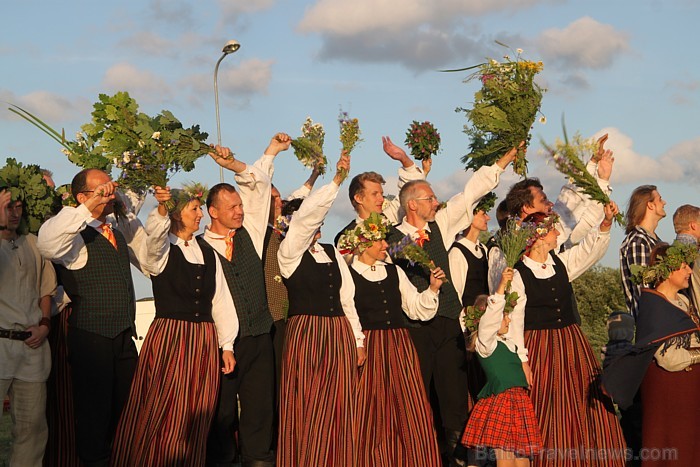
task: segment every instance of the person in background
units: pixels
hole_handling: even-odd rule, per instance
[[[679,207],[675,212],[673,216],[673,223],[677,242],[693,245],[697,245],[700,240],[700,207],[687,204]],[[691,303],[696,310],[700,310],[700,262],[696,261],[692,264],[693,273],[690,280],[690,286],[682,292],[687,295]]]

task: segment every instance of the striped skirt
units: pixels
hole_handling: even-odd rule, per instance
[[[51,371],[47,384],[47,411],[48,439],[43,464],[48,467],[77,467],[81,465],[76,449],[72,384],[70,366],[67,359],[67,342],[68,320],[72,309],[68,305],[63,311],[51,318],[51,331],[48,338],[52,354],[52,364]]]
[[[515,453],[518,457],[531,457],[537,454],[542,448],[542,439],[532,403],[526,389],[522,387],[512,387],[501,393],[480,399],[476,404],[469,418],[466,429],[462,438],[462,444],[470,448],[486,447]]]
[[[157,318],[151,324],[142,348],[127,404],[121,416],[114,443],[112,466],[204,466],[207,436],[214,413],[219,383],[219,356],[215,323],[196,323],[178,320]]]
[[[533,377],[531,396],[544,444],[544,450],[534,461],[533,466],[624,466],[625,442],[612,403],[600,390],[597,380],[601,368],[592,349],[578,325],[574,324],[561,329],[534,330],[525,332],[525,341]]]
[[[325,317],[306,315],[296,315],[288,320],[283,355],[279,411],[279,437],[277,455],[277,465],[294,467],[309,466],[354,466],[353,422],[355,393],[357,373],[357,352],[350,324],[346,317]]]
[[[417,354],[407,329],[366,330],[365,348],[368,356],[365,365],[360,368],[357,404],[356,432],[357,466],[363,467],[390,466],[442,466],[430,406],[422,380]]]

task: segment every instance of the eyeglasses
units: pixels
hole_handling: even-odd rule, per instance
[[[414,198],[416,200],[420,200],[433,201],[437,201],[437,197],[433,195],[433,196],[426,197]]]

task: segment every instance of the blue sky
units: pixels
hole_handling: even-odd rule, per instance
[[[663,239],[673,239],[671,215],[681,203],[697,204],[700,163],[700,65],[697,56],[697,23],[700,7],[695,0],[645,0],[625,2],[534,0],[327,0],[296,2],[277,0],[127,1],[109,2],[24,0],[3,5],[3,26],[0,32],[0,100],[25,107],[70,136],[90,119],[91,106],[99,93],[129,92],[149,115],[168,108],[186,125],[198,124],[216,140],[212,70],[227,39],[237,39],[243,47],[222,62],[219,73],[222,138],[243,160],[255,161],[275,132],[284,131],[296,136],[307,115],[326,126],[326,153],[334,162],[340,149],[336,119],[340,107],[359,119],[364,140],[353,154],[352,173],[375,169],[389,179],[385,192],[395,193],[396,164],[381,152],[381,135],[388,135],[399,145],[412,119],[433,121],[443,137],[443,147],[428,178],[443,199],[460,189],[468,177],[458,159],[468,151],[468,140],[461,130],[467,119],[453,109],[470,105],[477,83],[462,84],[465,73],[439,73],[434,70],[468,66],[505,53],[494,40],[524,49],[524,57],[545,62],[539,82],[548,89],[541,108],[549,123],[535,126],[529,156],[531,176],[540,176],[551,199],[555,197],[564,179],[545,163],[536,143],[541,136],[550,141],[560,135],[560,117],[565,113],[568,129],[589,136],[610,132],[608,147],[614,150],[613,197],[623,208],[634,186],[653,182],[668,202],[667,215],[658,231]],[[0,106],[0,159],[12,157],[52,169],[58,184],[67,183],[77,171],[49,138],[9,112]],[[303,182],[308,174],[290,152],[279,157],[275,181],[284,196]],[[353,215],[344,189],[325,225],[329,240]],[[195,179],[211,185],[219,181],[218,166],[203,158],[193,172],[177,175],[172,185]],[[617,249],[623,236],[618,228],[602,264],[617,267]],[[497,193],[502,194],[517,178],[507,175]]]

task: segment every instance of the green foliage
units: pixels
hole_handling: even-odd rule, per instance
[[[22,201],[23,207],[23,215],[18,230],[21,235],[30,232],[36,234],[44,221],[61,207],[60,199],[54,190],[46,184],[39,166],[31,164],[25,166],[12,158],[7,158],[5,166],[0,169],[0,190],[4,188],[9,189],[13,201]]]
[[[584,333],[587,337],[596,355],[607,342],[608,338],[607,329],[607,320],[610,312],[627,309],[623,291],[621,286],[619,269],[600,266],[595,266],[583,274],[572,283],[578,306],[578,310],[581,317],[581,326]]]

